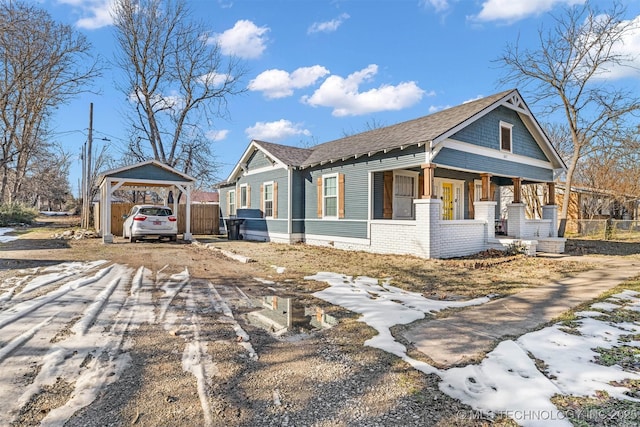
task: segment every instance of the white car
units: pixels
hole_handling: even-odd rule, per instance
[[[170,207],[166,206],[152,205],[134,205],[126,217],[123,226],[123,238],[127,238],[133,243],[144,238],[154,237],[160,239],[165,237],[172,241],[177,241],[177,218]]]

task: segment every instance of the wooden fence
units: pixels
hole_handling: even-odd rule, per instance
[[[216,235],[220,233],[219,222],[219,204],[191,204],[191,222],[190,226],[192,235]],[[124,221],[123,216],[129,213],[134,204],[132,203],[113,203],[111,206],[111,233],[115,236],[122,236],[123,226]],[[184,233],[186,225],[186,205],[180,204],[178,207],[178,233]],[[100,230],[100,207],[98,202],[94,206],[94,221],[96,230]]]

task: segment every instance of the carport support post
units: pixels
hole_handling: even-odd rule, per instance
[[[111,233],[111,216],[112,194],[121,187],[122,187],[125,181],[114,180],[110,178],[106,178],[101,184],[100,217],[101,215],[100,227],[100,231],[103,239],[103,243],[113,243],[113,236]]]
[[[176,187],[186,195],[185,221],[185,231],[183,234],[183,240],[188,241],[194,240],[193,239],[190,228],[191,210],[191,191],[192,185],[187,183],[184,187],[176,184]]]
[[[111,196],[112,192],[111,185],[111,180],[107,179],[104,184],[102,188],[102,201],[100,209],[100,213],[102,217],[101,224],[101,228],[103,243],[113,243],[113,236],[111,233]]]

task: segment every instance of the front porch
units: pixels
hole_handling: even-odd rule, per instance
[[[499,215],[498,202],[494,200],[496,184],[489,173],[479,174],[480,179],[478,185],[472,180],[468,186],[468,208],[463,220],[461,215],[451,215],[455,210],[449,206],[456,202],[446,193],[438,195],[437,179],[435,164],[422,165],[420,177],[420,198],[413,200],[413,220],[398,220],[372,219],[369,224],[370,250],[374,252],[411,254],[426,258],[450,258],[470,255],[489,249],[509,250],[518,249],[532,256],[539,252],[563,253],[566,239],[558,238],[557,231],[558,208],[555,204],[555,187],[553,182],[546,183],[547,187],[545,204],[542,208],[542,219],[527,219],[526,207],[521,198],[521,188],[523,180],[519,178],[510,178],[513,188],[513,200],[506,204],[506,218],[495,217]],[[505,182],[508,178],[501,177],[501,181]]]

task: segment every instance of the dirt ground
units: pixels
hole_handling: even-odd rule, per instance
[[[589,262],[488,254],[465,259],[432,262],[416,258],[374,255],[323,248],[231,241],[210,236],[195,236],[199,244],[148,241],[131,244],[116,236],[114,244],[102,244],[100,239],[60,239],[51,237],[75,224],[75,218],[45,218],[37,228],[17,229],[20,239],[0,245],[0,284],[13,286],[9,297],[0,300],[0,318],[61,290],[60,284],[46,284],[31,293],[24,292],[29,280],[49,267],[68,262],[105,260],[107,265],[122,266],[121,282],[97,282],[82,309],[102,298],[104,286],[113,287],[113,296],[122,290],[120,304],[109,294],[99,311],[113,310],[113,316],[90,323],[80,316],[67,319],[41,336],[52,345],[71,341],[79,323],[84,323],[87,335],[97,326],[105,341],[121,329],[120,343],[114,349],[97,354],[90,347],[72,350],[84,356],[76,371],[103,357],[117,366],[99,382],[94,399],[78,408],[63,424],[70,426],[142,425],[147,426],[370,426],[436,426],[511,425],[509,420],[494,422],[482,417],[469,417],[474,411],[438,390],[439,377],[421,374],[396,357],[362,344],[375,333],[352,313],[319,300],[311,294],[327,286],[303,277],[323,271],[391,279],[394,284],[430,297],[457,299],[490,294],[508,294],[589,268]],[[0,413],[11,412],[10,426],[46,425],[55,408],[72,403],[80,378],[60,376],[39,386],[24,402],[0,403]],[[334,327],[316,328],[308,324],[277,336],[272,329],[249,322],[249,314],[258,310],[260,301],[275,296],[293,298],[297,305],[323,311],[338,321]],[[29,389],[50,367],[45,360],[23,356],[32,363],[21,367],[22,377],[13,379],[16,390]],[[571,241],[567,248],[574,254],[639,253],[638,245],[600,248],[593,242]],[[0,364],[26,351],[24,344],[9,352],[2,352],[10,343],[7,335],[0,339]],[[250,257],[254,262],[242,263],[225,256],[222,250]],[[137,282],[136,270],[146,272],[147,281]],[[142,312],[139,298],[147,298],[148,312]],[[151,317],[144,321],[130,321],[145,313]],[[64,360],[73,360],[77,355],[63,345],[70,352]],[[128,322],[121,326],[128,309],[131,313]],[[195,351],[186,364],[185,353]],[[77,277],[93,274],[93,270]]]

